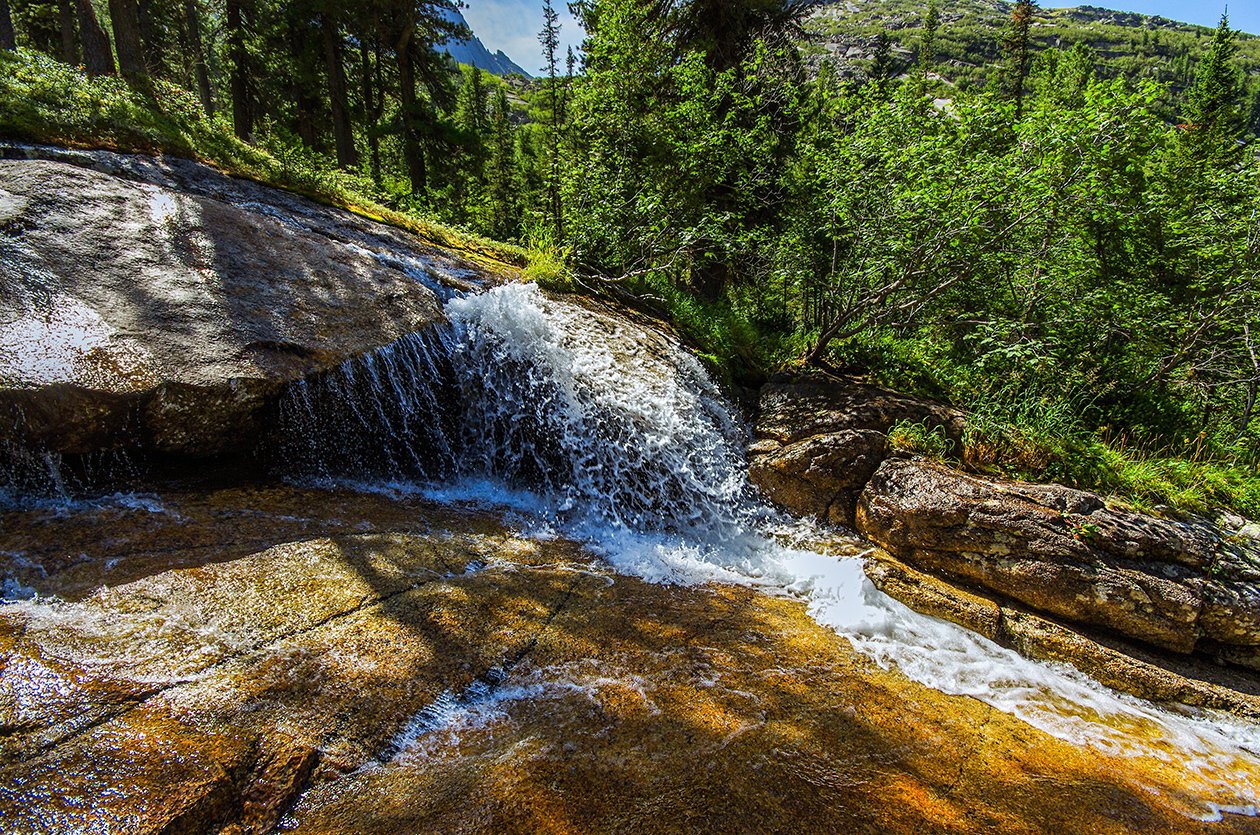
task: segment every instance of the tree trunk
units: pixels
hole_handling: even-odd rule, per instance
[[[0,0],[0,48],[11,50],[16,50],[16,40],[8,0]]]
[[[58,0],[62,47],[63,61],[72,66],[79,64],[76,46],[76,29],[74,19],[74,12],[71,0]]]
[[[383,114],[383,89],[381,88],[379,42],[375,42],[371,50],[365,37],[360,42],[363,78],[363,95],[365,114],[365,125],[371,161],[371,175],[374,183],[380,188],[382,182],[381,177],[380,148],[378,129],[379,120]]]
[[[323,149],[316,116],[320,106],[320,101],[306,82],[308,75],[304,73],[295,73],[290,75],[289,86],[295,114],[293,127],[304,147],[322,153]],[[310,62],[307,47],[308,22],[297,18],[291,18],[289,22],[289,48],[291,57],[296,64],[304,66]]]
[[[138,0],[138,14],[139,32],[143,47],[143,54],[147,72],[151,76],[165,76],[165,62],[152,14],[152,7],[154,0]]]
[[[101,27],[89,0],[74,0],[79,23],[79,30],[85,68],[90,77],[114,75],[116,71],[109,39]]]
[[[341,33],[331,14],[325,13],[321,22],[324,53],[327,71],[338,167],[345,169],[355,168],[358,162],[347,101],[342,54]]]
[[[138,5],[137,0],[109,0],[108,5],[118,59],[118,68],[122,76],[130,82],[136,82],[147,75],[140,29]]]
[[[214,113],[213,95],[207,68],[201,35],[200,15],[198,11],[197,0],[184,0],[184,14],[199,97],[207,117],[213,117]]]
[[[227,0],[225,10],[227,27],[230,62],[230,82],[233,113],[234,134],[243,141],[253,143],[253,116],[249,94],[247,71],[248,71],[248,55],[246,50],[243,14],[243,0]]]
[[[400,79],[400,98],[403,114],[403,135],[404,155],[411,183],[413,196],[424,196],[426,192],[426,183],[427,175],[423,151],[420,145],[414,122],[417,115],[416,86],[414,56],[414,45],[409,31],[401,40],[396,50]]]

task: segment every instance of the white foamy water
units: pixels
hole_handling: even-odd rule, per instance
[[[544,295],[533,286],[512,285],[449,301],[446,311],[457,327],[455,363],[467,417],[463,469],[482,477],[429,492],[435,498],[473,500],[504,507],[545,536],[557,531],[587,541],[621,572],[654,582],[692,584],[714,581],[754,585],[804,599],[813,618],[843,635],[866,657],[941,692],[976,698],[1051,735],[1113,757],[1132,757],[1167,766],[1197,802],[1181,810],[1205,820],[1219,819],[1222,813],[1255,815],[1260,796],[1260,727],[1224,714],[1200,710],[1171,711],[1111,691],[1069,667],[1030,661],[954,624],[917,613],[875,589],[863,573],[861,561],[782,544],[773,514],[756,503],[746,483],[742,449],[746,437],[697,361],[658,334]],[[411,743],[444,725],[436,715],[411,730]]]

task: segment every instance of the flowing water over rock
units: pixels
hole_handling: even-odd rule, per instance
[[[1156,706],[1110,692],[1067,667],[1033,663],[966,630],[913,612],[877,591],[862,573],[861,544],[779,518],[758,503],[745,478],[746,433],[695,359],[655,328],[599,308],[548,297],[531,285],[507,285],[445,301],[449,322],[289,387],[261,455],[289,475],[292,484],[109,497],[6,514],[3,545],[13,595],[58,595],[0,609],[7,789],[0,789],[0,817],[12,831],[161,831],[166,825],[207,832],[584,831],[1108,832],[1249,831],[1260,799],[1260,728],[1228,714]],[[44,541],[64,521],[61,543]]]

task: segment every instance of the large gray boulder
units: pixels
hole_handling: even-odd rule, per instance
[[[486,268],[429,246],[410,233],[305,198],[229,177],[189,161],[8,146],[0,168],[0,445],[44,452],[79,453],[130,447],[202,458],[249,447],[257,435],[267,403],[284,384],[329,369],[442,320],[440,297],[454,288],[496,280]]]
[[[906,563],[963,584],[991,591],[1063,620],[1101,628],[1183,654],[1193,651],[1201,638],[1242,650],[1260,645],[1257,623],[1260,613],[1254,553],[1236,544],[1227,546],[1217,529],[1203,522],[1170,520],[1107,507],[1097,495],[1054,485],[1028,485],[969,476],[921,459],[892,458],[884,462],[863,490],[856,516],[857,526],[866,536]]]

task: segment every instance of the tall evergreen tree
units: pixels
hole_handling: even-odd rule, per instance
[[[520,231],[520,185],[516,160],[514,132],[510,117],[510,110],[505,88],[500,85],[495,96],[491,117],[490,153],[486,172],[488,196],[488,230],[491,237],[500,240],[516,239]]]
[[[229,72],[234,130],[236,137],[246,141],[252,141],[254,109],[249,86],[249,55],[247,47],[247,11],[246,4],[252,0],[226,0],[225,7],[230,68]]]
[[[76,46],[76,30],[74,22],[74,13],[71,0],[59,0],[58,6],[60,27],[62,40],[62,60],[66,63],[72,65],[78,64]]]
[[[201,28],[201,16],[198,6],[198,0],[183,0],[183,26],[188,45],[199,98],[206,116],[213,116],[215,111],[213,96],[203,43]]]
[[[74,0],[78,19],[80,36],[83,52],[84,66],[89,76],[95,77],[115,74],[116,70],[109,38],[100,25],[90,0]]]
[[[140,30],[139,10],[137,0],[109,0],[108,6],[118,60],[119,73],[130,82],[135,83],[148,74]]]
[[[1241,89],[1238,73],[1231,63],[1237,49],[1227,17],[1222,16],[1207,53],[1200,63],[1186,109],[1186,120],[1180,143],[1185,163],[1219,167],[1237,162],[1242,152],[1238,143],[1244,124],[1239,105]]]
[[[928,6],[924,20],[924,30],[921,40],[918,61],[918,93],[921,97],[926,94],[931,88],[929,77],[935,62],[937,32],[939,25],[939,15],[936,4],[936,0],[929,0]]]
[[[559,84],[557,51],[559,44],[560,27],[557,13],[551,0],[545,0],[543,11],[544,15],[544,28],[538,36],[544,50],[545,67],[541,68],[547,72],[549,104],[547,193],[548,215],[552,223],[557,240],[561,239],[563,232],[562,211],[560,191],[560,164],[559,137],[562,126],[561,103]]]
[[[1012,10],[1010,22],[1002,44],[1005,60],[1002,70],[1001,81],[1005,95],[1016,102],[1016,120],[1022,118],[1026,84],[1029,69],[1030,47],[1030,29],[1033,15],[1037,5],[1035,0],[1017,0]]]
[[[887,94],[889,85],[896,74],[896,66],[891,54],[891,42],[886,31],[881,30],[874,45],[872,61],[867,73],[881,98]]]
[[[358,164],[358,155],[355,145],[349,107],[343,57],[343,35],[336,14],[336,5],[329,5],[321,15],[321,28],[323,52],[328,84],[329,102],[331,107],[337,163],[340,168],[353,170]]]

